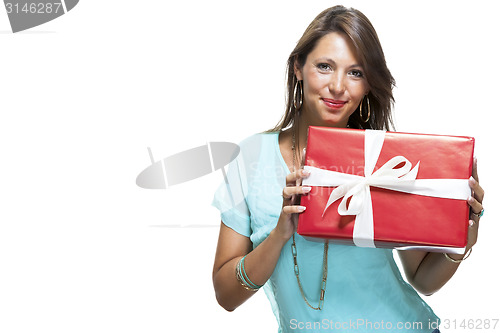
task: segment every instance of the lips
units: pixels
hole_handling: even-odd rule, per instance
[[[327,107],[335,109],[339,109],[343,107],[347,102],[347,101],[336,100],[324,98],[322,100]]]

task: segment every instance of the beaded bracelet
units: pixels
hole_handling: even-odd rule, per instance
[[[244,260],[246,257],[245,255],[244,257],[240,259],[236,267],[236,277],[239,283],[246,289],[252,291],[257,291],[263,286],[261,285],[257,285],[255,284],[251,281],[246,273],[244,266]],[[243,271],[243,276],[242,274]]]

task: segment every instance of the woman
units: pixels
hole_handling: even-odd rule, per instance
[[[313,125],[320,126],[383,129],[389,129],[392,124],[391,113],[393,79],[387,67],[382,49],[374,28],[361,12],[337,5],[324,11],[316,17],[307,29],[288,59],[288,81],[287,110],[281,122],[270,131],[252,136],[241,143],[241,153],[229,167],[227,182],[220,187],[214,198],[214,205],[221,210],[222,221],[213,273],[214,286],[219,304],[231,312],[263,286],[275,313],[281,332],[304,330],[312,331],[331,330],[369,332],[379,329],[409,332],[437,332],[438,318],[416,292],[429,295],[439,290],[452,276],[465,256],[417,251],[400,251],[401,260],[410,285],[403,281],[390,250],[337,245],[334,241],[325,244],[307,241],[295,233],[297,216],[306,209],[298,204],[298,196],[307,194],[312,188],[300,185],[302,178],[309,176],[299,167],[307,139],[307,127]],[[468,255],[476,241],[479,218],[483,211],[481,203],[484,193],[478,182],[475,161],[470,186],[474,194],[470,199],[471,214],[467,250]]]

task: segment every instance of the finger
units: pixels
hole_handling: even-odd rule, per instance
[[[483,208],[481,203],[476,199],[473,197],[469,197],[468,199],[468,203],[474,213],[479,214]]]
[[[312,188],[309,186],[292,186],[290,187],[285,187],[283,190],[282,197],[283,195],[284,200],[291,200],[294,195],[297,195],[306,194],[310,192]]]
[[[469,222],[469,229],[473,228],[478,229],[479,225],[479,221],[476,221],[472,219],[470,219]]]
[[[474,158],[473,163],[472,174],[472,176],[478,183],[479,181],[477,169],[477,158]]]
[[[473,220],[477,222],[478,220],[479,222],[479,216],[475,215],[475,214],[478,214],[482,211],[483,207],[481,203],[473,197],[469,197],[468,202],[469,206],[471,207],[471,214],[470,215]],[[476,213],[474,214],[472,214],[472,213]]]
[[[282,212],[285,214],[296,214],[304,212],[306,209],[306,207],[305,206],[295,205],[288,205],[290,206],[285,206],[282,208]]]
[[[301,181],[301,179],[306,177],[309,176],[310,173],[308,171],[301,169],[298,170],[293,172],[292,172],[286,176],[286,184],[287,186],[292,185],[297,185],[297,180]]]
[[[482,187],[480,186],[478,182],[475,178],[471,177],[469,180],[469,185],[471,189],[473,192],[474,197],[481,203],[482,203],[484,196],[484,191]]]
[[[475,220],[470,220],[469,223],[468,234],[468,238],[467,247],[471,247],[477,242],[478,232],[478,222],[474,221]]]

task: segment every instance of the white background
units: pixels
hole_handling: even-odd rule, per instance
[[[278,121],[284,109],[285,61],[307,25],[320,11],[335,4],[330,1],[170,1],[82,0],[72,11],[58,19],[23,33],[11,34],[6,12],[0,9],[0,332],[235,332],[276,332],[276,323],[262,291],[231,314],[217,306],[211,282],[211,271],[218,233],[219,213],[210,205],[215,188],[222,179],[220,172],[165,190],[145,190],[135,186],[135,178],[150,162],[147,147],[151,147],[156,160],[210,141],[237,142],[254,133],[268,129]],[[498,214],[497,145],[499,54],[496,44],[500,28],[495,1],[462,2],[458,1],[344,1],[365,13],[376,28],[385,51],[388,64],[397,82],[395,116],[398,131],[475,136],[481,183],[486,191],[486,212],[481,221],[479,241],[472,254],[444,289],[425,299],[444,321],[457,328],[445,332],[500,331],[500,322],[494,331],[458,328],[462,319],[499,319],[498,262]]]

